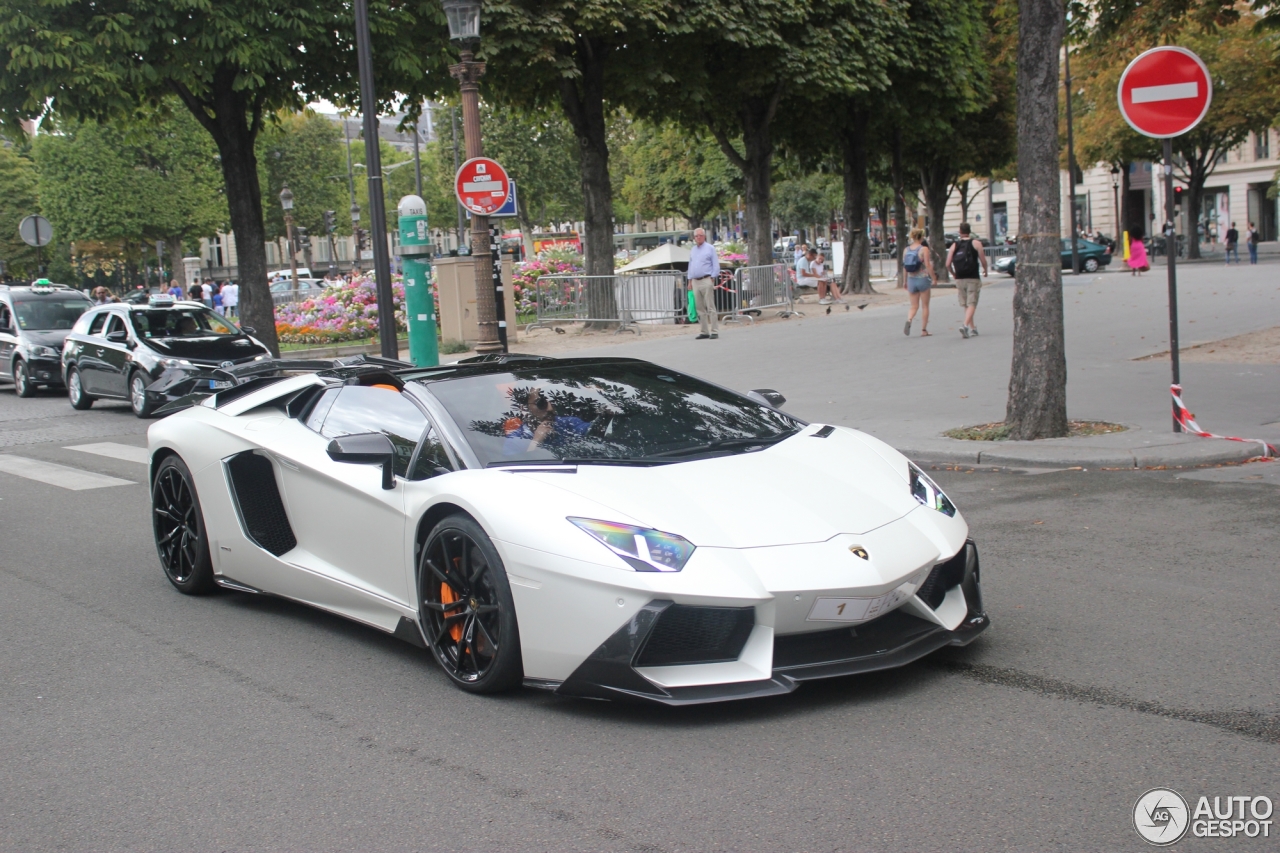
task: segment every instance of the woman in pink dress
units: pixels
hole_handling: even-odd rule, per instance
[[[1140,234],[1136,235],[1130,234],[1129,258],[1126,262],[1131,269],[1131,275],[1138,275],[1150,269],[1146,250]]]

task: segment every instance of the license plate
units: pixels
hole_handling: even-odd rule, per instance
[[[852,623],[868,621],[886,613],[904,603],[914,591],[914,586],[904,585],[884,595],[874,598],[817,598],[806,621],[826,621]]]
[[[232,387],[234,383],[230,381],[209,380],[209,385],[210,389],[223,389]]]

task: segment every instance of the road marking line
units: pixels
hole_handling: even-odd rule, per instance
[[[148,464],[150,460],[147,448],[110,442],[88,444],[64,447],[63,449],[79,451],[115,459],[142,464]]]
[[[1198,81],[1143,87],[1137,87],[1132,90],[1131,99],[1134,104],[1194,98],[1198,97]]]
[[[70,490],[84,490],[115,486],[136,484],[131,481],[28,458],[5,454],[0,454],[0,471],[36,481]]]

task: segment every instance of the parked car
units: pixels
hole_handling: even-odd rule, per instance
[[[81,315],[93,306],[93,302],[78,291],[64,285],[43,282],[30,286],[0,285],[0,381],[12,381],[18,397],[32,397],[39,386],[61,386],[63,381],[60,361],[64,341]]]
[[[1095,272],[1111,262],[1112,256],[1110,248],[1101,244],[1083,240],[1078,240],[1078,250],[1081,271]],[[1016,254],[995,259],[993,266],[994,271],[1014,275],[1016,266]],[[1072,269],[1071,243],[1069,239],[1061,239],[1061,265],[1063,269]]]
[[[287,279],[281,280],[271,284],[270,289],[273,301],[279,303],[296,299],[304,299],[316,295],[326,287],[326,283],[323,279],[307,278],[299,278],[296,288],[291,280]]]
[[[168,296],[154,296],[148,305],[136,306],[121,303],[99,306],[81,316],[67,337],[62,354],[62,375],[72,407],[87,410],[97,398],[128,400],[136,416],[149,417],[154,404],[145,390],[169,368],[229,367],[270,357],[268,348],[252,336],[254,329],[247,327],[243,329],[197,302],[177,301]]]

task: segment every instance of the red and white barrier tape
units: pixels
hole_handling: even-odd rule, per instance
[[[1259,443],[1263,449],[1261,455],[1275,457],[1280,455],[1275,447],[1263,440],[1218,435],[1202,430],[1194,419],[1193,414],[1188,411],[1181,398],[1182,386],[1174,384],[1171,388],[1176,419],[1185,431],[1203,437],[1216,438],[1248,443]]]

